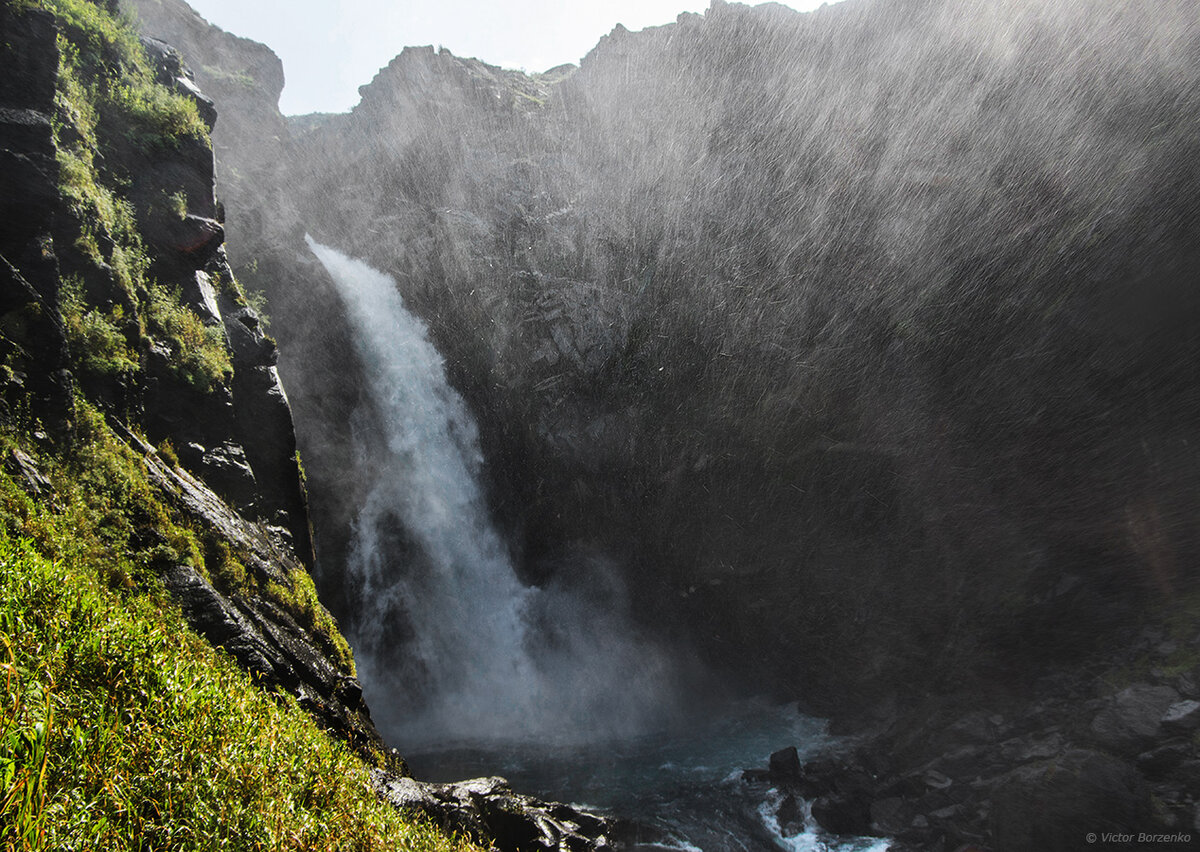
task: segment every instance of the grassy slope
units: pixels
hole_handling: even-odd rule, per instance
[[[103,515],[100,500],[81,484],[97,471],[76,461],[56,467],[53,478],[62,489],[53,509],[26,496],[7,474],[0,474],[3,523],[0,529],[0,680],[0,837],[9,847],[63,850],[117,850],[121,848],[293,848],[297,850],[396,848],[443,850],[466,847],[405,819],[375,798],[360,760],[322,734],[294,701],[264,694],[227,658],[191,632],[167,597],[129,552],[106,544],[125,518]],[[81,455],[113,462],[103,440],[93,440]]]
[[[82,485],[99,472],[94,461],[113,465],[112,443],[101,438],[87,443],[77,459],[55,467],[58,506],[47,506],[28,497],[7,474],[0,474],[0,642],[0,681],[0,839],[11,849],[402,849],[439,850],[471,848],[412,822],[376,800],[361,761],[321,732],[293,700],[262,693],[232,661],[192,633],[138,556],[105,541],[121,537],[122,516],[104,514],[106,500]]]
[[[55,125],[63,205],[77,232],[74,243],[54,246],[60,262],[70,268],[107,265],[119,292],[98,299],[76,280],[63,280],[61,305],[77,387],[74,435],[53,444],[27,406],[6,412],[0,431],[0,685],[0,847],[7,849],[474,849],[400,814],[376,798],[361,760],[325,735],[290,697],[262,692],[226,657],[191,631],[161,585],[159,568],[189,562],[224,590],[255,591],[228,543],[184,517],[148,481],[143,463],[109,424],[114,413],[137,430],[136,409],[111,411],[113,396],[100,408],[87,401],[95,388],[121,386],[136,396],[148,340],[168,346],[173,378],[203,393],[228,384],[231,369],[222,338],[153,278],[137,218],[171,213],[135,209],[120,162],[136,163],[139,152],[168,152],[189,141],[207,144],[207,131],[190,102],[157,85],[133,28],[86,0],[19,0],[15,8],[46,8],[59,18],[61,63]],[[354,671],[348,651],[305,574],[286,588],[261,589],[340,650],[345,670]],[[22,452],[49,481],[33,483],[20,471]]]

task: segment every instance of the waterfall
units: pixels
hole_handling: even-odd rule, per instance
[[[630,735],[660,721],[673,691],[670,666],[660,649],[637,639],[628,622],[622,586],[601,559],[583,559],[569,571],[570,581],[538,589],[521,584],[503,539],[491,521],[480,481],[482,458],[476,425],[463,399],[447,382],[444,364],[422,321],[407,310],[393,278],[306,236],[310,248],[329,273],[346,308],[358,355],[365,366],[369,411],[356,412],[352,438],[366,495],[353,528],[344,579],[356,587],[361,610],[350,632],[362,680],[379,726],[388,737],[405,745],[415,742],[548,739],[562,742]]]

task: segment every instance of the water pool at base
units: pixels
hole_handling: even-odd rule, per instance
[[[795,744],[803,760],[831,742],[822,721],[801,715],[794,707],[751,701],[734,705],[714,720],[629,740],[586,745],[557,745],[553,743],[445,743],[405,754],[414,775],[421,780],[445,782],[490,775],[504,775],[517,792],[594,808],[642,827],[635,834],[635,850],[699,850],[703,852],[759,852],[764,849],[801,852],[886,852],[889,843],[884,839],[834,837],[818,829],[808,813],[803,832],[784,837],[774,817],[783,795],[765,782],[751,783],[742,779],[742,769],[766,768],[771,752]]]

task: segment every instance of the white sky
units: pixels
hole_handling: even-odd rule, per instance
[[[704,12],[709,0],[389,0],[187,0],[204,18],[228,31],[267,44],[281,57],[288,81],[280,101],[284,114],[347,111],[358,101],[357,87],[366,83],[406,45],[445,46],[458,56],[475,57],[493,64],[536,72],[568,62],[577,63],[618,21],[631,30],[672,22],[681,11]],[[786,4],[803,12],[821,5],[823,0],[795,0]]]

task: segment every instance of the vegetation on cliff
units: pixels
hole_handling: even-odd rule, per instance
[[[299,534],[308,530],[289,413],[272,365],[274,349],[225,264],[213,186],[209,108],[168,47],[143,41],[110,2],[6,0],[0,7],[5,36],[0,49],[0,166],[15,191],[4,195],[0,236],[0,780],[0,846],[9,849],[204,849],[209,848],[462,850],[470,847],[382,802],[374,791],[363,755],[387,761],[361,701],[351,653],[334,620],[316,598]],[[192,599],[179,597],[180,577]]]
[[[11,849],[95,850],[224,848],[232,837],[245,849],[465,850],[470,847],[402,816],[372,793],[366,766],[342,744],[331,740],[293,700],[264,692],[235,663],[189,629],[154,570],[161,560],[191,560],[203,566],[201,532],[176,525],[149,485],[138,461],[94,412],[83,408],[80,441],[64,457],[39,451],[8,432],[1,441],[7,459],[17,453],[46,475],[46,499],[32,498],[10,473],[0,472],[0,739],[0,843]]]

